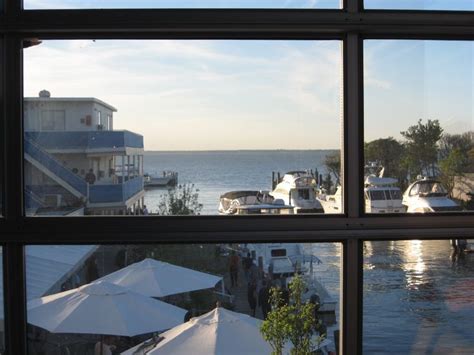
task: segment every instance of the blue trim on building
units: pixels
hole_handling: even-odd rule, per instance
[[[113,150],[121,148],[135,148],[144,149],[143,136],[129,131],[42,131],[30,131],[25,133],[25,137],[34,141],[44,149],[49,150],[61,149],[68,150],[75,149],[80,150],[109,149]]]
[[[131,179],[121,184],[110,184],[104,185],[100,184],[94,185],[89,185],[89,203],[101,203],[124,202],[143,190],[144,178],[140,176]]]

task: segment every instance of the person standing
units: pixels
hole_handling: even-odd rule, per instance
[[[103,340],[98,342],[95,344],[94,353],[96,355],[113,355],[113,351],[117,348],[113,344],[113,338],[110,336],[105,336]]]
[[[85,181],[89,184],[93,185],[95,183],[96,179],[96,177],[93,171],[93,169],[89,169],[89,171],[85,176]]]
[[[244,258],[242,263],[243,265],[245,277],[247,282],[249,282],[249,271],[253,263],[253,260],[251,256],[250,252],[248,252],[246,257]]]
[[[256,314],[257,300],[257,290],[256,292],[257,287],[256,283],[249,282],[248,284],[248,288],[247,292],[248,302],[251,310],[251,314],[254,318]]]
[[[232,250],[231,255],[229,261],[229,270],[231,281],[231,287],[237,286],[238,288],[238,281],[239,261],[239,257],[236,253],[235,250]]]
[[[87,262],[86,267],[86,283],[89,283],[99,278],[99,274],[97,264],[97,260],[95,256],[91,256]]]

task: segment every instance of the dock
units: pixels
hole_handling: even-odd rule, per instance
[[[173,187],[177,186],[178,182],[178,172],[172,171],[163,171],[161,176],[153,176],[149,174],[144,174],[144,188],[147,189]]]
[[[244,273],[242,267],[240,267],[238,277],[238,286],[231,287],[231,281],[229,272],[228,271],[224,277],[224,280],[226,287],[233,297],[233,303],[235,312],[243,313],[252,316],[252,312],[248,303],[247,296],[247,281]],[[259,307],[257,301],[257,306],[256,313],[255,317],[259,319],[263,319],[263,315],[260,307]]]

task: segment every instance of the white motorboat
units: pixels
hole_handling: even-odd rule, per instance
[[[405,212],[405,208],[402,203],[402,196],[400,188],[394,185],[398,182],[397,178],[381,177],[373,175],[368,175],[365,180],[364,185],[365,213],[401,213]],[[335,194],[331,195],[319,194],[318,197],[324,209],[325,213],[342,213],[342,187],[338,186]]]
[[[403,203],[407,208],[407,213],[421,213],[444,212],[458,212],[463,209],[454,201],[449,198],[447,191],[440,181],[434,179],[423,177],[419,177],[419,179],[410,185],[405,192],[403,196]]]
[[[337,301],[333,299],[325,288],[317,278],[315,269],[321,262],[317,257],[311,254],[305,254],[301,243],[286,243],[254,244],[253,243],[246,246],[246,251],[251,253],[252,257],[258,266],[269,279],[276,280],[282,280],[287,284],[296,273],[302,275],[307,285],[307,290],[303,296],[308,301],[313,295],[317,295],[320,301],[320,305],[319,312],[326,313],[335,312]]]
[[[365,206],[365,213],[405,213],[405,208],[402,203],[402,196],[400,188],[394,185],[399,181],[394,178],[371,176],[373,175],[367,177],[364,184]]]
[[[322,191],[317,194],[317,197],[323,208],[326,214],[332,214],[343,213],[342,204],[343,199],[342,198],[342,186],[339,185],[336,190],[335,195],[328,195]]]
[[[251,214],[293,214],[293,206],[286,206],[283,201],[270,196],[268,191],[263,191],[243,190],[241,191],[232,191],[221,195],[218,211],[220,215]]]
[[[287,205],[293,206],[295,214],[310,213],[325,213],[320,202],[316,197],[315,191],[316,183],[315,177],[306,171],[291,171],[286,173],[270,194],[272,196],[276,199],[280,199]]]

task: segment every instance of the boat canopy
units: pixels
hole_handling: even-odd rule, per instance
[[[263,195],[268,194],[268,191],[247,190],[246,190],[241,190],[243,191],[231,191],[224,194],[219,197],[222,199],[236,199],[248,196],[252,196]]]
[[[310,174],[306,171],[300,170],[296,170],[294,171],[290,171],[284,174],[287,175],[298,175],[298,176],[302,175],[306,175]]]
[[[373,176],[368,176],[365,181],[365,185],[378,185],[376,186],[383,185],[390,185],[394,184],[398,182],[398,180],[394,178],[388,178]]]

